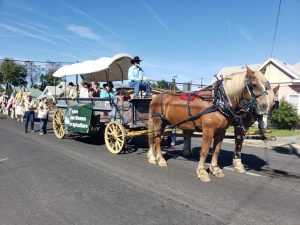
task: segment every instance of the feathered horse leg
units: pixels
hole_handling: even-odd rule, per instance
[[[218,158],[224,136],[226,132],[226,130],[220,130],[216,132],[214,137],[213,152],[212,160],[210,166],[210,172],[217,177],[223,177],[225,176],[221,168],[219,167],[218,162]]]
[[[234,129],[236,139],[235,140],[235,151],[233,157],[233,162],[234,170],[239,173],[245,173],[246,171],[243,164],[242,165],[241,156],[242,145],[244,140],[243,135],[244,137],[244,132],[240,127],[239,129],[238,127]]]
[[[214,130],[210,128],[205,128],[207,129],[203,129],[203,141],[200,154],[200,159],[197,170],[197,175],[200,180],[204,182],[209,182],[210,180],[209,175],[206,170],[205,166],[205,162],[209,151],[214,133]]]

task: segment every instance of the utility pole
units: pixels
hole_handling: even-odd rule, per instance
[[[176,92],[176,80],[177,76],[173,76],[172,79],[173,87],[173,91]]]
[[[200,85],[202,91],[203,88],[203,81],[202,83],[203,79],[201,76],[201,85],[200,83],[201,87]]]

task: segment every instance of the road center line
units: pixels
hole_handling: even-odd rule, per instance
[[[8,160],[10,158],[2,158],[4,159],[0,159],[0,163],[1,162]]]

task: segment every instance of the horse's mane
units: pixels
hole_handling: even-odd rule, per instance
[[[246,70],[242,72],[239,72],[228,75],[224,78],[223,84],[225,88],[225,90],[229,98],[233,99],[237,102],[239,102],[241,101],[242,93],[245,87],[245,78],[247,74]],[[264,75],[259,71],[255,71],[253,75],[254,76],[258,79],[259,82],[263,83],[267,81]]]

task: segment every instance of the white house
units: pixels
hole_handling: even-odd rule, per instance
[[[43,92],[42,93],[43,96],[47,96],[53,98],[57,97],[61,97],[64,96],[65,92],[68,91],[68,87],[66,86],[65,82],[62,82],[56,86],[46,86]]]

